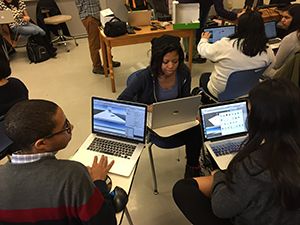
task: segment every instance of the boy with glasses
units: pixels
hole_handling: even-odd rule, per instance
[[[114,163],[112,161],[109,165],[106,157],[102,156],[99,162],[96,156],[92,167],[87,168],[78,162],[66,160],[59,160],[55,158],[55,153],[65,148],[71,139],[73,126],[66,117],[62,109],[54,103],[46,100],[26,100],[18,103],[11,108],[6,115],[4,123],[6,134],[14,143],[11,161],[0,167],[0,191],[2,194],[0,204],[0,223],[6,225],[31,223],[38,224],[87,224],[91,225],[96,224],[102,224],[111,225],[116,224],[115,212],[113,206],[105,181],[108,172]]]

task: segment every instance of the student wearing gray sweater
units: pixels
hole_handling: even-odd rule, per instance
[[[217,170],[212,172],[211,176],[200,177],[178,181],[173,188],[173,197],[179,208],[192,224],[202,225],[227,225],[231,224],[238,225],[294,225],[299,224],[300,218],[300,119],[300,90],[291,81],[283,79],[270,79],[261,83],[250,92],[249,97],[248,137],[244,143],[244,145],[230,163],[227,170],[223,171]]]
[[[25,100],[14,105],[8,112],[5,117],[4,123],[6,135],[13,141],[13,153],[10,162],[0,166],[0,192],[2,193],[0,204],[0,225],[24,224],[47,225],[68,225],[72,224],[91,225],[116,225],[115,209],[105,181],[108,172],[113,165],[113,161],[108,164],[107,157],[102,156],[100,160],[96,157],[91,167],[87,168],[79,162],[68,160],[60,160],[55,157],[56,152],[65,148],[71,139],[73,126],[68,120],[61,108],[52,102],[44,100]]]
[[[275,62],[273,66],[273,69],[278,70],[276,69],[280,69],[289,57],[290,56],[294,54],[295,54],[296,51],[300,50],[300,24],[298,24],[298,30],[293,32],[286,36],[285,36],[281,42],[280,46],[276,55]]]

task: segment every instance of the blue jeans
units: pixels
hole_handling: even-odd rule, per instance
[[[38,26],[34,24],[29,22],[28,24],[24,25],[16,26],[12,28],[12,32],[16,34],[19,34],[29,36],[40,34],[40,35],[44,36],[46,33],[43,29]]]

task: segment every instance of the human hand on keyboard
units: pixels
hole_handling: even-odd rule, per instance
[[[89,173],[93,181],[99,180],[103,180],[103,182],[106,178],[107,174],[113,165],[114,164],[114,160],[112,160],[108,165],[108,161],[107,157],[102,155],[98,163],[98,157],[96,156],[95,155],[94,160],[92,166],[93,167],[87,167]]]

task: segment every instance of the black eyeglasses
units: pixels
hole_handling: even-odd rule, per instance
[[[69,119],[66,119],[65,124],[63,129],[57,132],[51,134],[44,137],[44,139],[47,139],[59,134],[63,133],[64,132],[68,132],[66,133],[71,134],[72,128],[73,128],[69,121],[67,120]]]

